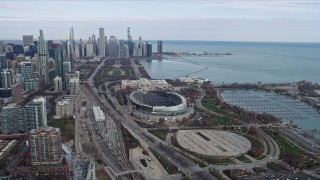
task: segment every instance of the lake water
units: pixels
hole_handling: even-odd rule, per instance
[[[183,51],[196,52],[212,52],[223,53],[230,52],[234,54],[230,56],[215,56],[209,57],[187,56],[177,59],[171,59],[159,61],[143,62],[143,64],[152,78],[160,79],[171,78],[177,78],[184,75],[189,75],[195,77],[201,77],[206,78],[215,83],[227,83],[238,82],[243,83],[248,82],[252,83],[261,82],[269,83],[274,82],[295,82],[303,80],[307,80],[313,82],[320,82],[320,43],[277,43],[255,42],[221,42],[199,41],[163,41],[163,51],[170,51],[179,52]]]

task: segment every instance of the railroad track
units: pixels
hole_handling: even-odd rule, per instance
[[[85,90],[88,94],[91,99],[92,97],[96,105],[100,106],[101,108],[113,121],[115,123],[118,134],[119,149],[122,152],[118,155],[114,153],[114,149],[110,149],[110,148],[107,143],[103,141],[103,138],[100,134],[100,136],[96,133],[95,128],[91,127],[93,133],[91,133],[94,137],[95,140],[101,139],[99,141],[95,141],[96,146],[98,146],[104,159],[108,159],[110,161],[104,163],[107,164],[114,169],[117,173],[129,170],[133,170],[135,168],[134,167],[129,160],[126,154],[125,146],[123,141],[122,138],[121,130],[120,128],[122,125],[119,119],[115,117],[111,112],[110,114],[110,107],[106,107],[106,106],[101,100],[96,93],[90,86],[90,85],[86,83],[82,85],[81,85]],[[130,179],[130,175],[123,175],[122,177],[126,179]],[[132,174],[134,179],[138,179],[138,177],[134,174]],[[109,150],[107,151],[102,151],[104,150]],[[94,119],[93,122],[94,124]],[[107,155],[105,154],[108,153]]]

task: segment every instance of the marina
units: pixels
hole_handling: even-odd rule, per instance
[[[231,90],[224,90],[221,94],[223,101],[229,104],[237,106],[249,111],[252,111],[259,114],[265,113],[273,115],[281,120],[285,123],[293,123],[298,125],[301,129],[306,131],[312,129],[320,129],[320,123],[319,125],[320,118],[320,114],[318,110],[307,104],[297,99],[295,99],[282,95],[277,94],[272,92],[261,91],[255,90],[245,90],[233,89]]]

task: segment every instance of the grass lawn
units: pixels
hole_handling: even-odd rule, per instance
[[[202,102],[202,104],[206,109],[216,112],[220,111],[219,110],[219,108],[211,101],[204,101],[206,102]]]
[[[148,123],[139,121],[135,121],[138,125],[144,128],[153,128],[156,127]]]
[[[261,160],[265,158],[267,156],[265,155],[261,155],[261,156],[257,158],[257,160]]]
[[[269,162],[268,164],[267,162],[267,166],[266,164],[267,168],[274,170],[282,170],[286,171],[287,169],[287,168],[277,163],[273,162]]]
[[[207,162],[211,164],[221,164],[219,165],[223,164],[221,165],[229,164],[233,164],[235,163],[231,158],[227,157],[218,157],[210,156],[202,155],[194,153],[190,153],[202,160]]]
[[[179,153],[181,154],[187,158],[191,161],[195,163],[196,164],[197,164],[202,168],[207,166],[203,163],[187,155],[183,153]]]
[[[116,70],[108,69],[104,69],[102,76],[113,76],[117,77],[121,76],[125,76],[129,74],[129,71],[128,70]],[[125,74],[120,73],[123,71],[124,73]]]
[[[159,130],[149,130],[150,133],[165,141],[166,141],[166,137],[169,132],[169,130],[165,129],[161,129]]]
[[[281,148],[282,148],[291,154],[301,157],[305,156],[304,155],[304,153],[297,147],[290,142],[285,138],[284,137],[279,135],[279,136],[276,137],[276,141]]]
[[[235,158],[242,162],[247,163],[253,162],[251,160],[247,158],[243,155]]]
[[[170,162],[164,157],[157,152],[153,150],[151,150],[152,152],[164,168],[168,173],[169,175],[176,174],[179,172],[177,167]]]
[[[75,133],[75,120],[73,119],[70,119],[66,120],[53,120],[53,122],[52,126],[56,128],[60,128],[61,134],[61,135],[64,139],[65,141],[69,141],[70,139],[74,139]]]

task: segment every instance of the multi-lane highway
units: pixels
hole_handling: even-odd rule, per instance
[[[96,74],[100,68],[104,65],[105,59],[98,65],[98,67],[89,78],[85,84],[81,85],[81,90],[84,91],[89,98],[102,108],[107,115],[118,125],[122,124],[135,138],[139,140],[140,144],[147,149],[152,148],[153,149],[163,156],[168,158],[171,163],[178,167],[179,170],[188,176],[192,176],[196,179],[207,179],[205,180],[216,179],[210,173],[202,169],[197,165],[185,157],[176,152],[174,149],[165,143],[161,143],[161,141],[156,138],[146,130],[142,128],[136,123],[132,119],[123,108],[119,105],[117,101],[111,94],[107,87],[107,98],[110,100],[105,100],[98,94],[98,90],[94,87],[92,79]],[[122,158],[125,163],[123,164],[130,164],[123,150],[125,148],[121,148],[122,153]],[[122,140],[120,137],[119,140],[120,144],[122,144]],[[118,133],[121,133],[119,129],[118,128]],[[100,144],[96,144],[99,148]],[[111,101],[114,104],[110,104]]]

